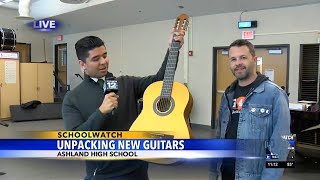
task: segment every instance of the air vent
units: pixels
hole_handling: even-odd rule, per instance
[[[315,135],[313,131],[306,131],[308,132],[304,132],[297,134],[297,140],[299,143],[314,144],[315,144]]]
[[[80,4],[89,2],[89,0],[60,0],[61,2],[69,4]]]
[[[317,136],[319,133],[315,131],[307,131],[305,132],[297,133],[297,142],[305,144],[313,145],[317,145],[318,141],[317,139],[320,139]]]
[[[320,100],[319,91],[320,91],[319,84],[319,80],[320,76],[319,71],[320,66],[319,68],[320,49],[319,51],[320,45],[318,44],[303,44],[305,45],[301,45],[301,61],[300,59],[301,64],[300,69],[300,85],[299,100],[316,101],[316,102]]]

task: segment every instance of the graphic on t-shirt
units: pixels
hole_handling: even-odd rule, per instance
[[[242,106],[245,99],[245,97],[243,96],[241,96],[235,99],[233,99],[233,101],[232,114],[239,113],[240,113],[241,109],[242,111]]]

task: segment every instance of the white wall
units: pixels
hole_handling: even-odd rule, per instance
[[[56,42],[53,38],[53,44],[68,43],[68,83],[73,88],[81,81],[73,75],[80,72],[79,67],[75,53],[74,45],[77,40],[87,35],[96,35],[105,40],[110,60],[110,71],[118,76],[122,70],[122,74],[126,74],[142,76],[155,73],[161,65],[165,51],[168,46],[168,36],[174,20],[165,21],[121,27],[65,36],[63,42]],[[241,31],[237,28],[240,12],[233,13],[193,17],[192,32],[192,45],[194,52],[194,56],[189,58],[189,89],[194,98],[194,105],[191,116],[191,122],[199,124],[210,125],[212,104],[212,47],[221,46],[227,46],[233,41],[241,37]],[[255,32],[259,34],[315,30],[320,30],[320,23],[318,19],[320,16],[320,4],[311,5],[270,10],[266,10],[251,12],[247,12],[242,15],[242,20],[258,20],[258,27]],[[317,33],[301,33],[297,34],[289,34],[257,36],[252,42],[256,45],[279,44],[290,44],[290,59],[289,82],[290,102],[296,102],[298,97],[299,59],[300,44],[309,43],[316,43],[320,35]],[[183,80],[183,54],[180,55],[179,64],[176,74],[176,80],[182,82]]]
[[[122,75],[146,76],[146,75],[155,74],[158,70],[163,62],[164,56],[169,46],[168,43],[171,27],[173,26],[173,21],[164,21],[138,25],[115,28],[69,35],[63,36],[63,41],[58,41],[54,38],[52,43],[57,44],[67,43],[68,57],[67,56],[68,66],[67,83],[73,88],[81,82],[81,79],[75,76],[76,73],[82,74],[81,70],[80,70],[74,46],[77,41],[82,38],[89,35],[94,35],[99,37],[104,40],[107,48],[108,54],[110,60],[109,69],[115,76],[120,76],[120,70]],[[183,79],[183,55],[181,53],[176,77],[177,80],[182,81]]]
[[[193,18],[193,45],[194,55],[190,60],[190,89],[195,99],[195,105],[193,109],[192,118],[196,123],[209,125],[211,116],[212,79],[210,78],[212,75],[212,47],[227,46],[236,39],[241,38],[241,30],[237,29],[237,23],[239,19],[240,12],[233,13],[196,17]],[[257,34],[268,33],[293,32],[297,31],[320,30],[320,22],[318,19],[320,16],[320,4],[312,5],[259,11],[251,12],[247,12],[242,15],[242,20],[258,20]],[[316,43],[320,35],[316,33],[300,33],[298,34],[268,35],[262,36],[258,36],[251,42],[256,45],[279,44],[290,44],[289,88],[290,96],[290,102],[296,102],[298,98],[299,68],[300,44],[309,43]]]
[[[15,30],[17,36],[16,41],[20,43],[26,43],[31,44],[31,61],[33,62],[37,62],[46,60],[49,62],[53,62],[52,39],[51,35],[47,33],[44,33],[32,30],[31,28],[24,24],[24,21],[16,19],[15,17],[18,16],[18,10],[13,10],[5,8],[0,8],[0,28],[10,28]],[[46,51],[43,50],[45,49]]]

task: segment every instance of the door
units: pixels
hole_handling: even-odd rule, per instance
[[[216,68],[217,76],[218,80],[216,82],[217,88],[216,95],[215,108],[215,112],[217,112],[215,115],[215,119],[219,118],[218,117],[218,113],[222,96],[225,91],[225,90],[235,79],[235,78],[231,72],[230,69],[229,64],[228,49],[219,49],[217,53],[217,64]]]
[[[282,85],[287,91],[288,87],[288,81],[287,74],[288,60],[287,62],[288,56],[288,49],[286,48],[256,48],[256,55],[258,56],[257,69],[261,74],[264,74],[268,76],[270,80],[271,80],[276,84],[281,87]]]
[[[17,58],[18,59],[7,60],[1,59],[0,62],[0,95],[1,95],[0,100],[0,108],[1,106],[0,118],[6,119],[10,117],[10,108],[9,110],[10,105],[19,105],[20,103],[20,88],[19,67],[19,59]]]
[[[30,101],[37,100],[41,101],[43,103],[52,103],[53,101],[53,84],[52,86],[53,79],[52,72],[53,68],[53,64],[43,63],[21,63],[21,103],[25,103]]]
[[[37,69],[38,69],[37,73],[38,71],[38,99],[43,103],[51,103],[54,101],[53,98],[53,84],[52,86],[53,78],[52,74],[53,70],[53,64],[41,63],[39,63]]]
[[[55,91],[58,93],[64,93],[67,89],[67,44],[57,44],[59,45],[55,45],[55,68],[54,66],[55,72]]]
[[[22,104],[30,101],[37,100],[38,100],[38,84],[37,69],[37,65],[34,63],[22,63],[20,64],[21,68],[20,72],[21,80],[21,102]]]
[[[270,77],[270,79],[280,86],[284,86],[287,92],[288,86],[288,73],[289,45],[265,45],[261,46],[255,46],[256,54],[258,56],[257,67],[257,71]],[[212,102],[212,119],[211,124],[212,128],[215,128],[215,124],[218,117],[218,113],[220,105],[221,98],[226,89],[235,79],[229,67],[228,47],[218,47],[213,49],[213,84],[212,91],[213,89]]]
[[[4,61],[0,59],[0,118],[2,118],[3,108],[1,107],[4,107],[3,100],[2,102],[3,97],[1,96],[3,96],[3,92],[4,78]]]

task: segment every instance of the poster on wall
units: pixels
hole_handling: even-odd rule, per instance
[[[16,61],[5,61],[5,83],[8,84],[15,84],[16,82]]]
[[[260,65],[262,65],[263,61],[262,63],[263,59],[262,57],[258,57],[257,59],[257,63],[258,67]]]
[[[264,75],[268,77],[271,81],[274,81],[274,69],[266,69]]]

